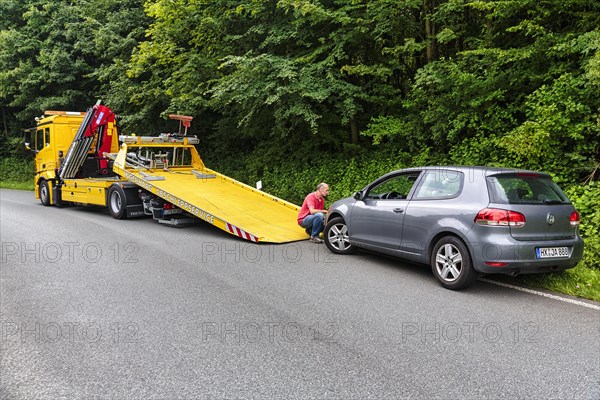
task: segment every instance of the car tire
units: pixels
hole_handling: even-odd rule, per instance
[[[41,180],[39,183],[39,194],[41,203],[45,206],[49,206],[51,205],[50,194],[50,188],[48,182],[45,180]]]
[[[124,191],[119,185],[114,185],[109,188],[107,199],[107,203],[111,216],[116,219],[125,219],[127,216],[126,208],[127,206],[127,200],[126,195]]]
[[[337,217],[330,220],[325,227],[323,234],[325,243],[329,250],[336,254],[340,254],[345,255],[354,253],[356,251],[356,247],[349,242],[347,226],[342,217]]]
[[[433,274],[445,288],[453,290],[458,290],[466,288],[472,284],[477,278],[478,274],[473,268],[469,252],[465,244],[458,238],[454,236],[446,236],[437,241],[433,249],[431,256],[431,266]]]

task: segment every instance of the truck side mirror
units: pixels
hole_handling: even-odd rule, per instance
[[[37,154],[38,152],[37,150],[33,149],[30,147],[30,143],[26,142],[25,143],[25,149],[28,151],[32,152],[33,154]]]
[[[39,151],[40,150],[33,149],[31,148],[29,143],[27,142],[25,142],[25,150],[32,152],[34,155],[38,153]]]
[[[25,131],[24,138],[25,144],[24,142],[25,148],[28,151],[34,152],[32,153],[37,154],[37,150],[33,149],[30,147],[32,139],[32,130],[30,129],[26,129]]]

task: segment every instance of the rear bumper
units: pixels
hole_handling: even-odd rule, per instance
[[[518,241],[504,236],[496,242],[472,245],[471,250],[473,265],[474,269],[482,273],[490,274],[492,273],[513,275],[560,271],[575,267],[583,257],[584,243],[580,237],[568,240],[536,242]],[[569,257],[561,257],[540,259],[536,257],[536,249],[542,247],[568,247]],[[485,263],[501,263],[501,266],[492,266]]]

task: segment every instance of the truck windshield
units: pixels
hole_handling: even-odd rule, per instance
[[[156,168],[181,167],[189,167],[192,163],[192,155],[190,149],[186,147],[153,147],[147,147],[131,148],[127,155],[127,162],[134,165],[152,169]]]

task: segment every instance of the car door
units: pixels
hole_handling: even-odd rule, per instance
[[[361,246],[388,253],[396,252],[401,243],[402,227],[405,212],[413,186],[418,179],[421,171],[409,171],[382,177],[366,188],[361,197],[353,206],[352,216],[348,224],[350,240]]]
[[[462,172],[440,168],[424,171],[418,185],[415,189],[410,204],[405,211],[405,217],[403,225],[402,242],[400,246],[400,256],[413,261],[422,261],[429,248],[430,240],[438,231],[452,229],[461,230],[463,225],[470,226],[472,222],[472,210],[474,206],[470,203],[476,198],[468,199],[460,199],[459,196],[463,190],[464,176]],[[460,221],[467,222],[461,225]]]

